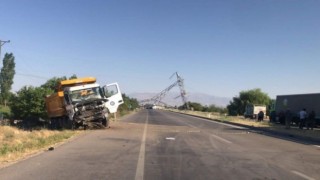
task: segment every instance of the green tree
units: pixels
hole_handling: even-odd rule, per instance
[[[119,106],[118,111],[119,111],[121,115],[125,114],[129,111],[131,111],[139,107],[139,103],[137,99],[131,98],[126,95],[127,94],[122,94],[122,95],[124,102],[123,104]]]
[[[14,118],[25,119],[31,117],[37,117],[46,118],[47,114],[45,110],[45,99],[44,97],[49,94],[53,93],[53,90],[40,87],[26,86],[25,86],[19,90],[16,94],[12,96],[11,101],[12,102],[10,105],[11,111],[14,117]]]
[[[71,77],[67,78],[66,76],[58,77],[54,77],[46,81],[47,82],[40,86],[43,88],[51,89],[52,90],[57,91],[57,86],[59,83],[61,81],[69,79],[77,79],[77,77],[74,73]]]
[[[237,115],[243,113],[240,111],[242,111],[240,107],[244,106],[243,105],[239,97],[233,97],[233,99],[227,107],[229,115]]]
[[[238,97],[234,97],[233,99],[227,107],[228,111],[230,115],[243,115],[243,114],[245,111],[245,107],[249,104],[269,105],[271,100],[269,96],[265,93],[261,91],[262,90],[258,88],[250,90],[240,92]]]
[[[67,80],[66,76],[62,76],[64,77],[54,77],[48,80],[42,85],[41,86],[41,87],[46,89],[50,89],[54,91],[58,90],[57,89],[57,86],[59,82],[63,80]]]
[[[76,74],[73,74],[72,76],[68,78],[69,80],[73,79],[77,79],[78,78]]]
[[[7,105],[7,102],[11,94],[10,91],[12,87],[14,75],[15,75],[15,58],[12,53],[6,53],[3,60],[3,66],[0,73],[0,80],[1,98],[2,104]]]
[[[187,102],[190,109],[196,111],[203,111],[204,109],[204,108],[200,103],[194,102]],[[187,108],[186,104],[182,104],[184,105],[178,107],[178,109],[183,110],[181,109],[185,109],[186,106]]]
[[[199,103],[193,102],[189,102],[189,107],[195,111],[202,111],[203,110],[203,106]]]
[[[227,109],[223,107],[219,107],[213,104],[209,106],[204,106],[203,108],[203,112],[217,112],[221,114],[223,114],[227,113]]]

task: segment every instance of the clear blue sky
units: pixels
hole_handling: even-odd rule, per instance
[[[12,40],[2,47],[2,58],[5,52],[13,52],[16,58],[16,74],[12,90],[16,91],[25,85],[37,86],[43,84],[49,78],[75,74],[79,77],[90,76],[97,77],[100,84],[117,82],[122,86],[122,91],[128,94],[135,92],[159,92],[175,81],[168,78],[176,71],[184,77],[187,92],[199,92],[222,97],[232,97],[238,95],[240,91],[256,88],[260,88],[272,98],[279,94],[313,93],[320,92],[320,84],[318,80],[320,76],[320,0],[314,0],[162,0],[51,0],[7,0],[0,3],[0,40]]]

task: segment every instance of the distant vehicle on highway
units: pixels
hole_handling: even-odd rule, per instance
[[[145,109],[164,109],[164,107],[162,106],[157,105],[153,104],[154,105],[150,104],[146,104],[148,105],[145,105]]]

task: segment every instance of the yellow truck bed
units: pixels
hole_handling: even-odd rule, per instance
[[[45,99],[46,107],[49,118],[65,116],[66,112],[63,101],[63,96],[64,96],[62,91],[55,93],[49,96]]]

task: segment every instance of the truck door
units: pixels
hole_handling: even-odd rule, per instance
[[[124,103],[121,92],[117,83],[114,83],[103,86],[104,95],[108,100],[106,105],[109,110],[110,113],[114,113],[117,112],[118,106]]]

